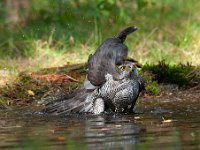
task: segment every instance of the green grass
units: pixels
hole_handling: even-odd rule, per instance
[[[187,1],[181,0],[174,1],[172,0],[163,1],[147,0],[128,1],[118,0],[119,1],[112,0],[106,1],[102,0],[92,1],[89,2],[84,0],[78,1],[69,1],[63,0],[58,2],[50,0],[32,0],[31,4],[29,17],[23,22],[17,24],[14,30],[7,28],[6,19],[6,12],[0,4],[0,10],[2,14],[0,30],[0,52],[1,62],[6,62],[4,66],[0,65],[0,68],[5,67],[9,68],[12,66],[20,70],[33,69],[37,69],[48,67],[53,67],[69,63],[79,63],[86,62],[89,54],[94,52],[100,43],[106,38],[114,36],[122,29],[128,26],[133,25],[137,26],[139,30],[128,37],[126,43],[129,47],[129,55],[143,63],[156,63],[163,60],[170,64],[185,63],[189,62],[195,65],[200,64],[199,59],[200,55],[199,51],[200,47],[200,22],[199,18],[200,8],[200,1],[196,0]]]

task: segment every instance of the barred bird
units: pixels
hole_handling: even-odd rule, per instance
[[[132,110],[138,97],[140,92],[144,89],[144,82],[143,78],[139,75],[136,67],[136,63],[128,61],[125,61],[124,64],[123,64],[118,67],[120,74],[120,76],[121,80],[117,80],[117,81],[114,80],[112,75],[110,74],[106,74],[105,77],[106,81],[105,81],[104,85],[92,91],[87,91],[84,87],[77,91],[66,99],[47,105],[43,112],[48,113],[55,115],[62,115],[72,113],[77,113],[90,112],[95,114],[99,114],[107,110],[108,109],[110,109],[115,112],[124,112],[130,110]]]
[[[128,52],[128,47],[124,44],[123,43],[128,35],[137,30],[137,28],[133,26],[132,26],[123,30],[116,36],[112,38],[109,38],[102,43],[97,49],[95,53],[90,55],[88,61],[88,70],[87,79],[85,83],[85,87],[88,89],[95,89],[97,85],[98,86],[99,86],[103,85],[106,81],[105,76],[107,73],[112,75],[115,80],[116,80],[120,79],[120,74],[118,70],[117,70],[115,66],[117,65],[121,65],[126,58],[127,58]]]
[[[98,114],[104,111],[106,107],[105,108],[106,105],[115,112],[121,112],[132,111],[138,98],[139,94],[143,89],[144,91],[144,80],[138,73],[137,69],[138,65],[134,62],[126,61],[123,64],[118,67],[120,70],[120,75],[122,79],[117,81],[114,80],[112,75],[108,74],[105,75],[106,80],[105,84],[100,88],[98,90],[98,94],[97,98],[93,100],[93,113]]]

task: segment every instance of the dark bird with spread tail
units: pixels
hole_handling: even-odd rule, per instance
[[[90,55],[88,61],[88,72],[87,77],[88,81],[86,83],[88,82],[92,84],[90,85],[96,86],[100,86],[104,84],[106,80],[105,77],[105,76],[107,73],[112,75],[115,81],[116,80],[120,79],[120,74],[118,70],[116,69],[116,65],[121,65],[126,58],[127,58],[128,52],[128,48],[124,43],[125,40],[127,36],[128,35],[137,30],[137,28],[133,26],[132,26],[123,30],[118,34],[115,37],[106,39],[101,45],[97,48],[95,53]]]

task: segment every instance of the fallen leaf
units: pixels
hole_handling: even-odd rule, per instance
[[[35,96],[35,93],[31,90],[29,90],[27,91],[28,95],[33,96]]]

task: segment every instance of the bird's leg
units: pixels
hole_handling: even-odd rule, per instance
[[[98,99],[94,100],[93,105],[93,113],[96,114],[100,114],[100,113],[104,112],[105,108],[104,100],[101,98],[96,98]]]

